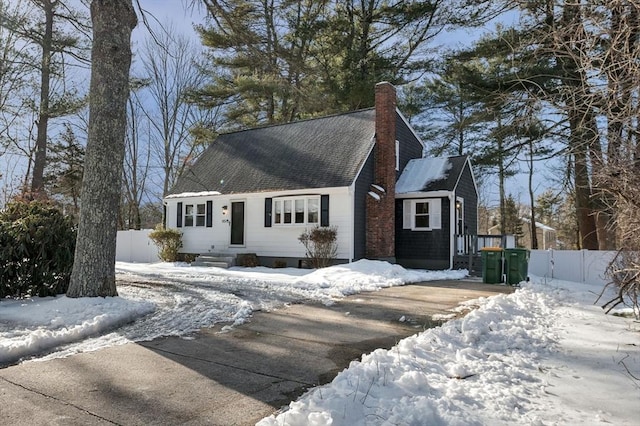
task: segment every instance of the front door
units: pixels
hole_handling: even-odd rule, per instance
[[[230,245],[244,245],[245,243],[244,239],[245,219],[244,208],[246,204],[242,201],[237,202],[231,202],[231,236]]]
[[[468,253],[469,247],[469,237],[465,228],[464,221],[464,201],[461,197],[457,197],[455,207],[455,233],[457,240],[457,254],[464,254]]]

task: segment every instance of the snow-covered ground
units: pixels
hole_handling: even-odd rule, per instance
[[[332,383],[313,389],[278,415],[261,420],[260,425],[331,425],[399,424],[406,425],[559,424],[598,424],[637,425],[640,418],[640,324],[632,319],[605,314],[593,303],[601,289],[582,284],[535,279],[514,293],[468,302],[466,308],[475,308],[463,318],[407,338],[390,350],[375,350],[339,374]],[[103,299],[37,298],[19,301],[0,300],[0,367],[23,358],[42,360],[165,335],[187,336],[200,328],[223,322],[240,324],[248,320],[253,310],[267,310],[292,302],[319,301],[328,304],[345,295],[418,281],[461,278],[465,273],[456,271],[435,272],[411,271],[382,262],[363,261],[313,272],[294,269],[237,268],[225,270],[168,264],[117,264],[120,297]]]
[[[413,282],[463,278],[465,271],[409,271],[399,266],[381,262],[361,261],[351,264],[314,271],[292,268],[281,269],[259,268],[232,268],[228,270],[167,263],[144,264],[116,263],[119,297],[103,299],[71,299],[64,296],[21,300],[0,300],[0,366],[38,354],[35,360],[44,360],[135,341],[147,341],[163,336],[186,336],[202,328],[225,322],[242,325],[255,310],[269,310],[289,303],[311,301],[332,304],[334,299],[361,292]]]

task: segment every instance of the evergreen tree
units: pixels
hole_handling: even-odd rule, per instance
[[[204,106],[225,105],[229,122],[242,126],[250,126],[260,123],[286,122],[309,116],[373,106],[375,83],[384,80],[397,84],[409,81],[417,73],[423,73],[433,61],[427,44],[446,27],[468,23],[478,24],[495,12],[492,2],[476,0],[390,2],[386,0],[354,1],[268,0],[233,0],[225,2],[214,0],[202,0],[211,19],[208,26],[199,28],[204,45],[210,49],[212,66],[207,67],[212,83],[194,94],[194,100]],[[479,10],[478,4],[489,6]]]
[[[50,147],[47,169],[45,176],[45,182],[47,191],[63,206],[63,212],[77,217],[79,212],[81,187],[84,167],[84,155],[85,151],[84,147],[77,139],[70,125],[67,123],[64,127],[64,132],[60,135],[60,139],[54,142]]]
[[[516,238],[522,238],[524,235],[522,227],[522,221],[519,207],[514,198],[510,193],[505,200],[504,217],[501,218],[501,223],[505,224],[501,226],[501,234],[510,234],[516,236]]]
[[[403,88],[401,102],[401,109],[413,126],[420,134],[423,139],[429,141],[430,153],[435,156],[446,155],[471,155],[474,164],[477,152],[474,148],[480,144],[481,127],[475,118],[481,105],[471,92],[464,88],[460,73],[463,69],[461,63],[453,58],[447,58],[443,65],[438,67],[436,74],[421,84],[413,84]]]
[[[531,86],[549,84],[545,80],[535,77],[542,66],[536,61],[532,61],[529,52],[513,52],[513,46],[518,44],[524,36],[518,31],[509,29],[499,31],[496,35],[482,39],[469,49],[455,53],[449,60],[456,63],[457,72],[449,74],[448,79],[455,81],[462,95],[458,98],[465,101],[468,114],[464,128],[457,122],[449,123],[451,128],[459,134],[462,129],[473,132],[477,142],[473,147],[473,160],[480,170],[494,172],[498,179],[501,221],[506,217],[506,201],[505,182],[517,172],[517,161],[527,146],[539,142],[544,136],[531,113],[537,110],[537,100],[530,95]],[[506,224],[501,222],[501,228],[505,228]]]
[[[258,123],[287,122],[304,115],[324,109],[325,100],[317,98],[317,75],[312,58],[312,46],[321,31],[328,6],[328,1],[233,0],[226,2],[211,0],[202,0],[211,18],[209,27],[199,27],[203,44],[210,49],[212,66],[208,71],[211,81],[206,87],[194,93],[194,98],[201,106],[210,107],[225,105],[228,121],[240,126],[252,126]]]
[[[47,159],[48,128],[50,119],[67,115],[77,110],[84,105],[84,101],[77,94],[76,90],[64,84],[54,84],[65,80],[67,57],[78,63],[86,62],[88,25],[86,16],[70,7],[62,0],[30,0],[11,10],[0,7],[0,25],[19,39],[21,43],[30,48],[22,50],[23,59],[31,68],[38,81],[36,85],[38,93],[31,105],[37,116],[35,120],[36,132],[31,184],[31,192],[38,194],[44,190],[44,173]],[[73,32],[64,26],[73,27]],[[37,53],[30,53],[33,48]]]

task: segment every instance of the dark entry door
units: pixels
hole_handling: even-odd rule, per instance
[[[244,245],[244,240],[245,218],[244,210],[245,204],[244,202],[231,202],[231,245]]]

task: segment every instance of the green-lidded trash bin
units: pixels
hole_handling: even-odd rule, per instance
[[[493,284],[502,283],[502,258],[503,250],[499,247],[484,247],[481,250],[482,270],[483,283]]]
[[[510,285],[516,285],[528,278],[528,265],[530,254],[529,250],[521,248],[504,249],[506,283]]]

